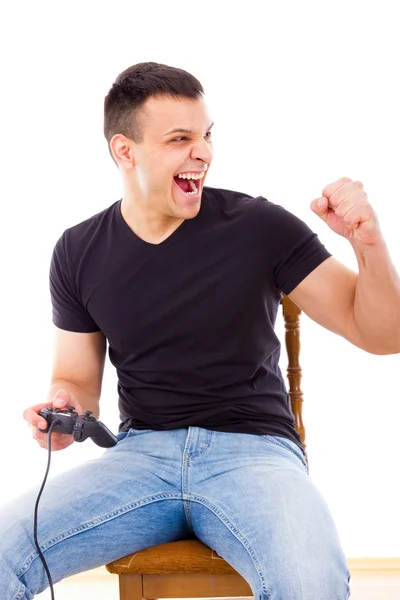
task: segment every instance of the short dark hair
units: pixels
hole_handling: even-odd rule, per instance
[[[195,100],[204,94],[203,87],[193,75],[182,69],[154,62],[142,62],[128,68],[119,74],[104,100],[104,134],[107,140],[111,157],[110,141],[115,134],[122,134],[137,143],[142,143],[143,137],[139,120],[139,110],[150,97],[169,96],[176,98],[183,97]]]

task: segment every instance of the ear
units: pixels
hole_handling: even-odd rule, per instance
[[[110,150],[117,164],[126,168],[130,168],[135,165],[135,161],[133,145],[133,141],[129,139],[122,134],[116,134],[110,141]]]

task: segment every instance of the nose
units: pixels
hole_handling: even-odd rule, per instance
[[[208,141],[203,138],[195,143],[193,144],[191,152],[191,158],[195,160],[199,160],[208,164],[211,162],[213,153],[212,148],[212,144]]]

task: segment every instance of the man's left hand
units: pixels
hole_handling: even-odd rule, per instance
[[[377,217],[371,205],[361,182],[352,180],[348,177],[343,177],[325,187],[322,192],[322,197],[313,200],[310,207],[315,214],[325,221],[334,232],[346,238],[352,243],[371,245],[381,238],[381,234]],[[322,206],[317,205],[322,201]]]

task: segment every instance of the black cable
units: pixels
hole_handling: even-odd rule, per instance
[[[59,420],[55,420],[50,426],[48,432],[48,460],[47,467],[43,481],[36,502],[34,512],[34,539],[37,550],[40,558],[42,562],[48,578],[50,586],[51,596],[51,600],[55,600],[52,580],[50,572],[46,562],[39,545],[37,537],[37,518],[39,501],[45,485],[49,471],[51,458],[51,435],[52,431],[57,424],[62,422]]]

